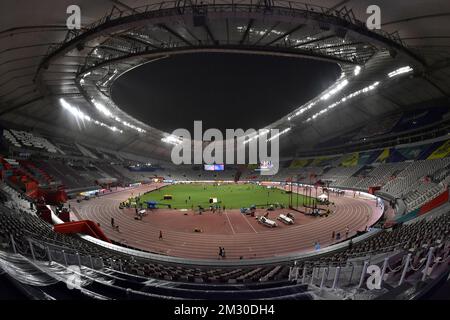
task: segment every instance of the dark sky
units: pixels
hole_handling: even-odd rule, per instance
[[[249,128],[259,129],[280,118],[315,96],[334,82],[340,76],[340,70],[337,65],[316,60],[243,54],[198,53],[194,54],[177,55],[135,68],[115,81],[112,88],[113,99],[118,106],[136,118],[154,127],[169,132],[181,127],[192,130],[194,120],[203,120],[203,130],[209,128],[217,128],[223,131],[227,128],[234,129],[241,128],[245,130]]]

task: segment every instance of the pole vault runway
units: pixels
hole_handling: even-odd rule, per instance
[[[376,222],[380,218],[382,213],[373,200],[350,196],[330,196],[330,201],[334,202],[336,206],[329,217],[316,217],[306,216],[288,209],[281,209],[270,212],[269,218],[273,220],[281,213],[292,212],[295,216],[295,225],[286,225],[277,220],[278,227],[269,228],[258,223],[254,217],[242,215],[238,210],[227,210],[221,213],[206,212],[201,215],[188,211],[161,209],[150,211],[141,221],[134,219],[134,209],[119,209],[119,203],[130,197],[162,186],[157,184],[143,186],[103,196],[79,203],[71,202],[72,213],[71,220],[87,219],[100,223],[101,228],[110,239],[126,245],[156,253],[187,258],[218,259],[218,246],[225,247],[227,259],[246,259],[279,256],[290,253],[314,251],[314,242],[319,241],[322,248],[333,243],[332,232],[341,233],[341,239],[345,239],[345,229],[349,228],[351,236]],[[120,233],[111,227],[111,217],[119,227]],[[266,211],[258,208],[255,215],[264,215]],[[159,239],[160,230],[164,238]],[[193,232],[197,228],[202,232]]]

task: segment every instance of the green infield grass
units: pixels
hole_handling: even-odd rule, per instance
[[[219,205],[232,209],[247,207],[254,205],[261,207],[277,203],[287,207],[289,202],[289,196],[285,191],[273,188],[269,188],[252,184],[228,184],[218,185],[193,183],[191,184],[178,184],[170,185],[141,196],[141,202],[148,201],[154,201],[163,204],[170,204],[172,208],[181,209],[186,209],[197,208],[199,205],[205,208],[210,207],[209,198],[217,198]],[[172,200],[164,200],[164,195],[172,195]],[[303,196],[299,194],[298,199],[300,205],[303,200]],[[297,201],[297,197],[294,193],[293,198],[293,204],[295,205]]]

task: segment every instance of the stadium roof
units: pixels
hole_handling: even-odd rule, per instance
[[[192,6],[190,1],[167,2],[161,5],[158,1],[105,0],[93,1],[42,1],[13,0],[0,2],[0,114],[3,121],[9,124],[34,128],[58,135],[134,153],[164,158],[170,153],[169,145],[161,141],[167,134],[127,115],[109,99],[109,90],[112,82],[124,72],[143,63],[181,52],[225,51],[306,57],[339,63],[343,75],[330,90],[280,119],[273,119],[271,126],[281,130],[290,129],[281,139],[282,147],[294,150],[300,147],[311,146],[328,136],[340,134],[377,117],[408,108],[412,105],[441,98],[448,98],[450,91],[450,2],[436,1],[378,1],[381,11],[382,31],[368,31],[363,23],[368,17],[366,10],[372,1],[338,0],[311,1],[306,4],[283,1],[203,1],[203,6]],[[82,31],[69,31],[66,27],[67,7],[75,3],[81,7]],[[397,75],[390,73],[408,65],[413,69],[401,69],[408,72]]]

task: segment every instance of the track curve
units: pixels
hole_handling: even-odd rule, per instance
[[[226,248],[227,259],[239,259],[260,258],[278,256],[290,253],[308,252],[314,250],[314,242],[319,241],[322,247],[327,246],[333,243],[332,232],[340,232],[345,239],[345,228],[350,228],[349,237],[377,221],[381,215],[380,209],[375,206],[375,201],[358,197],[353,198],[353,193],[345,196],[331,196],[330,200],[336,204],[333,214],[325,218],[304,216],[300,213],[296,213],[296,223],[290,226],[286,226],[279,223],[280,227],[271,229],[257,223],[254,218],[242,215],[238,210],[229,210],[221,214],[206,213],[200,217],[190,212],[182,212],[173,210],[159,209],[155,213],[151,213],[141,221],[134,220],[134,214],[132,210],[119,210],[119,203],[134,195],[160,187],[162,185],[154,184],[110,194],[79,203],[71,201],[72,214],[71,219],[88,219],[100,223],[102,230],[111,239],[133,247],[167,255],[188,258],[214,259],[218,257],[218,246]],[[115,220],[116,224],[120,226],[120,232],[115,231],[109,223],[112,216]],[[287,209],[282,209],[271,213],[272,220],[280,213],[291,211]],[[202,233],[193,232],[193,225],[200,225],[204,229]],[[265,214],[265,210],[257,210],[257,215]],[[159,239],[160,230],[163,234],[163,239]]]

